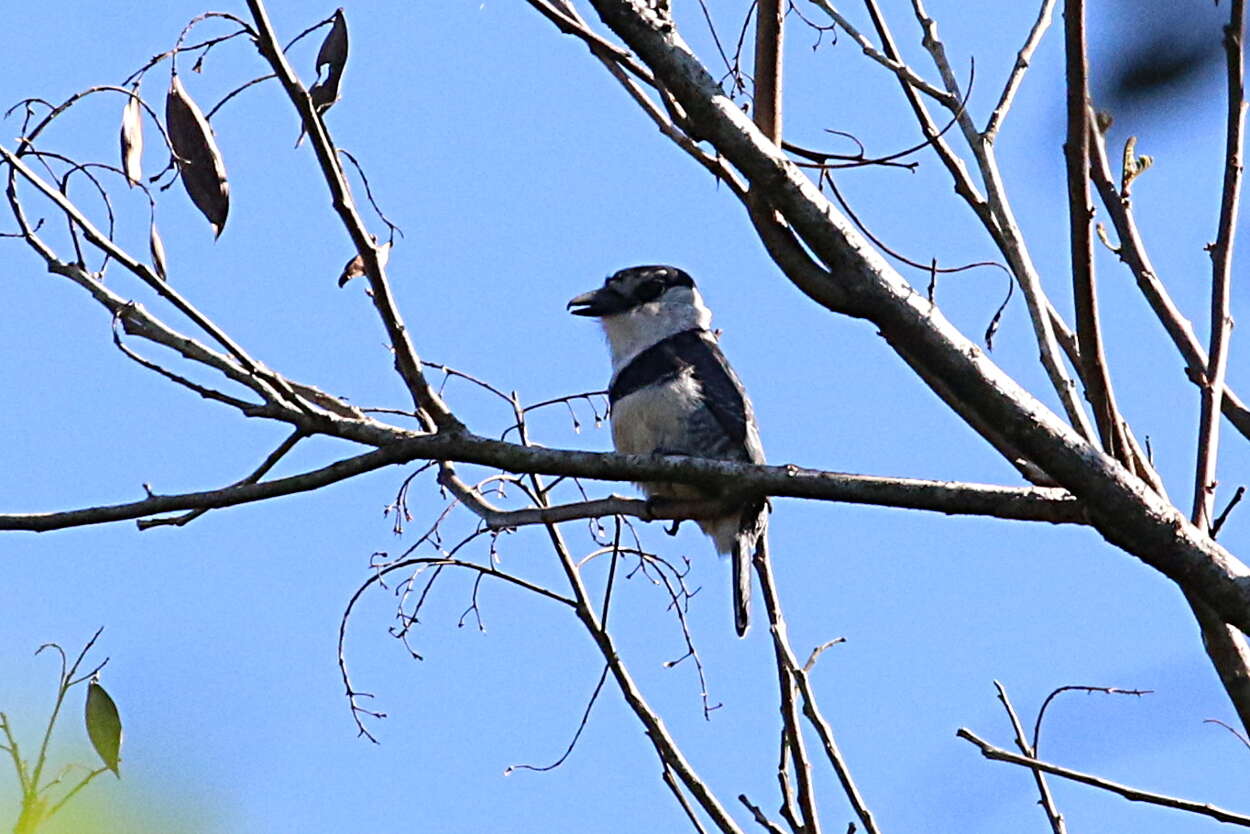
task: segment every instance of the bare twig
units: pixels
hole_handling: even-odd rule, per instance
[[[1123,437],[1122,420],[1117,409],[1103,348],[1093,261],[1092,218],[1088,181],[1090,150],[1089,102],[1084,0],[1066,0],[1064,7],[1066,71],[1067,131],[1064,150],[1067,172],[1069,231],[1073,271],[1072,275],[1076,329],[1087,400],[1091,406],[1104,451],[1131,466],[1127,445]]]
[[[677,781],[671,768],[664,764],[661,779],[674,796],[697,834],[706,834],[706,830],[686,795]]]
[[[1023,45],[1018,53],[1016,61],[1005,84],[997,104],[991,113],[983,133],[986,141],[993,142],[1010,107],[1031,61],[1033,54],[1050,24],[1056,0],[1042,0],[1038,15]]]
[[[1250,739],[1240,731],[1226,723],[1217,719],[1204,719],[1203,723],[1208,723],[1217,725],[1222,727],[1230,733],[1236,738],[1250,751]]]
[[[594,705],[597,701],[608,676],[609,668],[605,665],[583,711],[581,718],[571,740],[563,753],[551,764],[540,766],[525,764],[511,765],[505,768],[504,774],[508,775],[517,770],[527,770],[541,772],[553,770],[563,764],[575,749],[576,745],[588,723],[590,715]],[[479,578],[484,575],[479,573]]]
[[[753,72],[754,82],[753,116],[762,133],[780,146],[782,136],[783,92],[782,84],[784,3],[780,0],[756,0],[756,34]]]
[[[307,435],[304,429],[297,428],[277,447],[270,453],[252,473],[231,486],[257,483],[266,474]],[[209,508],[198,508],[182,515],[170,518],[142,519],[137,522],[138,529],[143,530],[166,525],[182,526],[207,512]]]
[[[1046,814],[1053,834],[1065,834],[1066,826],[1062,815],[1055,805],[1053,797],[1041,770],[1034,769],[1033,773],[1040,797],[1039,802]],[[1025,733],[1019,717],[1009,699],[1005,689],[997,679],[994,683],[999,698],[1007,712],[1015,733],[1017,745],[1025,756],[1035,758],[1036,754]]]
[[[1124,689],[1115,687],[1106,687],[1082,685],[1064,685],[1056,688],[1047,695],[1038,711],[1033,730],[1032,740],[1030,746],[1033,752],[1031,755],[1035,755],[1040,748],[1040,734],[1044,718],[1048,709],[1052,703],[1059,695],[1070,692],[1097,693],[1111,695],[1127,695],[1140,697],[1149,694],[1153,694],[1153,690]]]
[[[1229,501],[1224,509],[1215,520],[1211,527],[1210,534],[1213,538],[1217,537],[1224,524],[1233,510],[1240,502],[1244,496],[1247,488],[1243,485],[1238,487],[1233,496]]]
[[[322,120],[279,46],[274,30],[261,0],[247,0],[255,23],[257,47],[279,79],[300,116],[332,197],[333,206],[363,261],[370,284],[372,300],[386,329],[394,351],[396,368],[406,384],[417,410],[428,415],[427,429],[454,432],[464,431],[464,426],[451,412],[440,396],[430,387],[421,370],[421,363],[391,292],[386,273],[378,259],[378,249],[357,210],[333,143]]]
[[[966,728],[960,728],[955,735],[966,740],[978,747],[985,758],[1019,765],[1041,771],[1117,794],[1131,801],[1137,801],[1184,811],[1212,818],[1222,822],[1250,827],[1250,817],[1235,813],[1207,803],[1200,803],[1171,796],[1143,791],[1099,777],[1062,767],[996,747],[981,739]]]
[[[746,794],[740,794],[738,797],[740,803],[751,812],[753,819],[770,834],[786,834],[781,827],[767,818],[763,811],[756,805],[750,801]]]
[[[852,776],[850,769],[834,737],[832,728],[821,712],[809,679],[807,668],[800,665],[791,648],[767,549],[763,548],[757,550],[753,560],[753,566],[760,581],[769,622],[776,660],[785,682],[793,691],[791,696],[800,699],[802,714],[816,731],[822,751],[836,775],[853,808],[868,834],[879,834],[875,819]],[[783,687],[783,719],[786,723],[786,733],[801,735],[802,728],[788,717],[787,707],[792,710],[796,705],[786,703]],[[796,757],[795,766],[800,788],[799,805],[803,807],[803,768],[809,766],[807,761]],[[792,753],[796,749],[793,738],[789,738]],[[808,809],[804,809],[804,817],[811,819]]]
[[[891,48],[891,44],[886,44],[884,50],[879,50],[827,0],[810,0],[820,8],[844,31],[859,45],[864,54],[895,74],[905,87],[919,91],[949,107],[952,100],[950,93],[931,84],[916,74]]]
[[[1174,303],[1147,253],[1133,215],[1130,200],[1119,192],[1108,158],[1103,135],[1095,130],[1092,134],[1091,176],[1103,204],[1110,216],[1119,239],[1118,254],[1132,272],[1143,295],[1186,362],[1186,373],[1190,380],[1200,386],[1207,377],[1208,356],[1194,332],[1191,324]],[[1226,384],[1221,399],[1221,411],[1245,438],[1250,439],[1250,409]]]
[[[1231,270],[1243,168],[1243,133],[1246,108],[1244,38],[1245,33],[1244,0],[1231,0],[1229,22],[1224,29],[1224,43],[1227,59],[1227,114],[1224,174],[1217,237],[1210,250],[1213,267],[1213,278],[1210,308],[1210,340],[1208,365],[1201,389],[1201,408],[1191,521],[1205,530],[1210,525],[1215,487],[1215,472],[1218,456],[1221,401],[1223,396],[1231,322],[1229,311]]]

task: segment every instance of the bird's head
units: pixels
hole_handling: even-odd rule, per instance
[[[662,265],[645,265],[623,269],[608,277],[601,288],[579,295],[568,302],[568,308],[573,314],[599,318],[609,341],[615,368],[619,369],[642,350],[674,334],[693,329],[709,329],[711,315],[690,275],[679,268]]]

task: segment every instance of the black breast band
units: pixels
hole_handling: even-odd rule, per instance
[[[691,329],[676,334],[658,342],[635,356],[616,376],[609,389],[609,402],[613,405],[623,398],[643,388],[674,379],[691,367],[692,363],[682,358],[683,354],[691,356],[692,350],[703,348],[701,329]]]

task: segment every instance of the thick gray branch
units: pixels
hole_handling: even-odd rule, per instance
[[[997,426],[1007,441],[1083,501],[1093,524],[1105,538],[1206,598],[1226,621],[1250,629],[1250,570],[1195,527],[1177,510],[1119,464],[1089,444],[999,368],[875,252],[842,215],[827,201],[816,186],[768,140],[723,92],[676,33],[639,0],[591,0],[604,21],[646,63],[684,109],[703,137],[762,191],[812,250],[829,268],[835,280],[802,289],[831,310],[871,319],[892,347],[926,369],[927,376],[939,379],[987,424]]]

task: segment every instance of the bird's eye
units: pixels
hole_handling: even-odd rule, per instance
[[[643,302],[649,302],[655,300],[663,292],[664,288],[663,282],[657,279],[651,279],[638,286],[635,292],[636,297]]]

